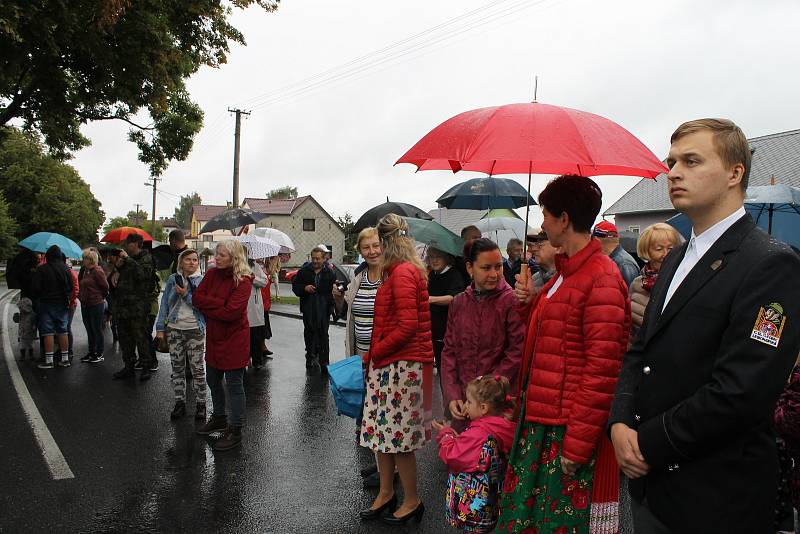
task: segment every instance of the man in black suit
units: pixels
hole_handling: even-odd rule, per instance
[[[668,158],[670,198],[674,206],[693,222],[692,239],[670,253],[652,290],[642,329],[624,360],[609,421],[610,433],[620,467],[630,479],[634,525],[637,533],[771,533],[778,476],[776,445],[771,423],[775,404],[800,350],[800,259],[787,245],[771,240],[742,208],[752,158],[745,136],[733,122],[720,119],[703,119],[682,124],[673,134]]]

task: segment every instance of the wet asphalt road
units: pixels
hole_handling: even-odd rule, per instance
[[[247,424],[241,448],[217,454],[208,446],[214,439],[196,436],[193,417],[171,422],[168,417],[173,404],[168,355],[159,353],[160,368],[149,382],[111,381],[111,374],[121,366],[121,357],[107,336],[106,362],[95,366],[77,361],[86,351],[86,335],[78,311],[74,325],[76,358],[71,369],[40,370],[30,361],[18,365],[30,393],[76,478],[64,480],[52,480],[12,384],[4,357],[0,359],[0,424],[4,430],[0,445],[0,469],[4,488],[0,497],[0,532],[228,532],[311,533],[456,532],[445,523],[443,512],[446,471],[436,456],[435,442],[418,452],[419,487],[427,511],[420,526],[390,527],[379,522],[361,523],[356,512],[371,505],[375,490],[364,490],[358,470],[371,462],[371,454],[355,444],[354,420],[338,415],[326,381],[317,373],[307,374],[304,365],[301,320],[272,316],[274,359],[259,372],[247,375]],[[343,358],[343,328],[331,327],[331,361]],[[16,326],[9,317],[17,308],[11,304],[8,316],[0,317],[0,328],[9,332],[12,347],[16,348]],[[438,390],[433,415],[442,417]],[[193,413],[195,396],[190,392],[186,408]],[[0,314],[7,308],[0,300]]]

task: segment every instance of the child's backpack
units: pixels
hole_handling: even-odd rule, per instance
[[[486,533],[493,532],[498,518],[498,502],[506,465],[506,461],[494,437],[489,436],[482,448],[478,464],[480,471],[471,472],[449,473],[446,507],[446,518],[452,526],[469,533]]]

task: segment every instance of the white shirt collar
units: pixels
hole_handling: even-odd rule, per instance
[[[692,228],[691,237],[694,241],[697,258],[701,258],[726,231],[737,221],[746,214],[744,207],[742,206],[732,214],[715,224],[699,235],[695,235],[694,227]]]

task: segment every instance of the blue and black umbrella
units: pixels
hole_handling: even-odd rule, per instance
[[[746,210],[754,219],[757,225],[775,238],[795,247],[800,247],[800,189],[783,184],[762,186],[752,186],[747,189],[744,204]],[[692,225],[690,220],[683,214],[679,214],[665,221],[675,228],[688,240],[691,236]]]
[[[513,209],[536,204],[525,188],[517,182],[511,179],[491,177],[483,177],[468,180],[452,187],[437,199],[438,204],[449,209],[487,210],[501,208]]]

